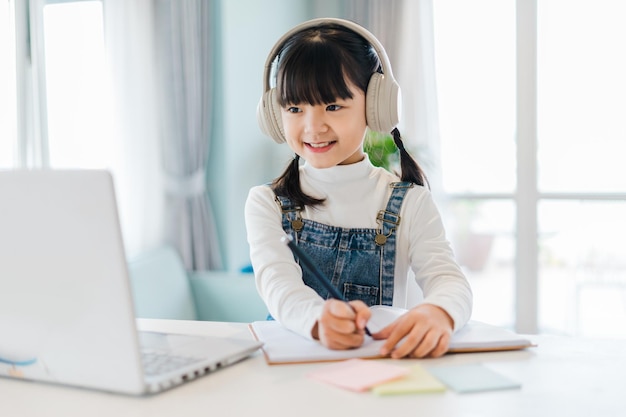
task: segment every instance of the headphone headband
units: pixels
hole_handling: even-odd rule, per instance
[[[275,44],[269,54],[264,67],[264,93],[270,89],[270,77],[272,65],[277,55],[283,47],[286,41],[296,34],[307,29],[312,28],[326,24],[334,24],[345,27],[360,35],[370,43],[376,52],[381,62],[383,74],[393,80],[393,75],[389,59],[384,48],[378,39],[369,31],[363,27],[349,20],[334,18],[317,18],[302,23],[293,28],[283,35]]]

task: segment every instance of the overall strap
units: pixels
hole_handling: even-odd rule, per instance
[[[303,226],[303,222],[300,214],[301,208],[292,203],[290,199],[280,196],[276,195],[275,200],[279,205],[281,209],[282,215],[282,226],[284,231],[288,234],[294,234],[294,238],[298,239],[297,238],[297,233],[301,230]]]
[[[401,219],[399,214],[402,203],[407,191],[415,185],[411,182],[394,182],[389,185],[392,189],[392,191],[385,210],[380,210],[377,214],[376,220],[379,225],[378,233],[375,239],[376,243],[381,246],[386,244],[391,238],[395,239],[393,231],[394,232],[400,223]]]
[[[376,244],[380,246],[382,252],[381,259],[382,263],[381,270],[381,304],[386,305],[392,305],[395,279],[396,237],[396,233],[394,233],[399,225],[401,220],[399,213],[405,196],[407,191],[415,185],[410,182],[395,182],[390,184],[392,191],[385,210],[379,210],[376,221],[380,225],[375,238]]]

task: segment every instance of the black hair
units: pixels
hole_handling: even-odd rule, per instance
[[[374,49],[364,37],[344,26],[332,23],[326,23],[318,26],[305,29],[295,34],[285,42],[277,56],[278,64],[276,83],[279,104],[283,107],[292,104],[306,103],[312,105],[331,103],[339,99],[352,99],[352,94],[347,83],[352,84],[366,93],[369,80],[374,72],[382,72],[380,61]],[[325,200],[315,198],[304,193],[301,188],[299,177],[299,154],[295,156],[282,174],[272,182],[272,188],[275,194],[288,198],[298,207],[321,205]],[[400,152],[401,180],[424,185],[428,182],[421,168],[405,149],[398,129],[394,128],[391,134]]]

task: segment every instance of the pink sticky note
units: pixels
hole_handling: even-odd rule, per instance
[[[313,379],[358,392],[365,391],[378,384],[403,377],[410,373],[408,368],[377,361],[357,359],[348,360],[325,366],[306,375]]]

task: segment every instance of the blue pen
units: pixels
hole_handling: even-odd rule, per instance
[[[338,291],[331,283],[329,279],[324,275],[311,259],[294,241],[292,235],[286,235],[281,238],[282,242],[286,244],[300,261],[318,280],[329,292],[333,298],[346,302],[347,302]],[[366,326],[364,330],[368,336],[371,336],[369,329]]]

